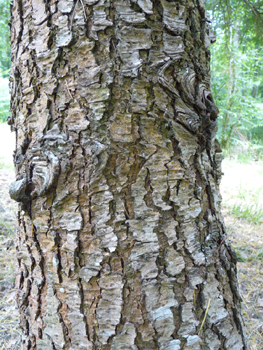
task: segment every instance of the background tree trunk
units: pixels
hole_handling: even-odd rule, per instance
[[[108,350],[140,350],[219,349],[236,350],[247,349],[240,312],[240,299],[236,275],[236,256],[228,242],[220,209],[220,196],[218,190],[221,174],[221,150],[215,138],[217,110],[210,92],[209,79],[209,39],[205,17],[204,1],[96,0],[61,0],[57,1],[31,0],[14,0],[11,25],[12,59],[11,87],[12,97],[12,122],[17,135],[15,158],[17,181],[10,186],[11,197],[21,203],[18,218],[17,252],[19,269],[16,280],[23,333],[23,349]]]

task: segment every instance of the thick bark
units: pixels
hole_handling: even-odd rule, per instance
[[[209,54],[207,47],[210,42],[205,19],[205,5],[203,0],[160,1],[154,0],[61,0],[57,1],[31,0],[15,0],[12,9],[11,39],[12,43],[12,69],[11,80],[13,129],[18,133],[15,159],[17,181],[10,186],[11,197],[19,201],[17,247],[19,269],[16,280],[23,338],[23,349],[62,349],[141,350],[218,349],[235,350],[248,349],[244,335],[236,273],[236,256],[226,238],[225,228],[220,211],[220,197],[218,189],[221,175],[221,150],[215,138],[217,110],[210,93]]]

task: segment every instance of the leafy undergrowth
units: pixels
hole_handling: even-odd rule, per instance
[[[263,350],[263,233],[263,181],[263,162],[250,161],[242,163],[234,159],[229,158],[224,160],[223,165],[223,171],[225,175],[222,180],[221,191],[223,199],[223,212],[228,233],[229,238],[236,251],[238,258],[238,276],[240,289],[243,299],[242,306],[247,335],[250,342],[251,350]]]

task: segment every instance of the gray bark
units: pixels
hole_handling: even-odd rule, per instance
[[[204,1],[128,0],[61,0],[57,1],[31,0],[13,0],[11,26],[12,60],[11,84],[12,102],[12,128],[16,131],[17,141],[14,159],[17,179],[10,187],[11,197],[19,202],[17,244],[18,270],[16,282],[23,335],[23,349],[108,350],[180,350],[218,349],[233,350],[249,349],[245,339],[236,274],[236,256],[226,238],[226,232],[220,209],[221,150],[215,137],[218,111],[210,92],[209,57],[208,46],[211,40],[206,25]]]

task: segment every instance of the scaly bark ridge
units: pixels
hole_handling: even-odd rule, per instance
[[[17,178],[10,188],[11,197],[21,203],[18,215],[17,254],[19,267],[16,282],[23,335],[23,349],[55,350],[143,350],[190,350],[210,349],[235,350],[248,349],[244,334],[236,275],[235,254],[228,242],[220,209],[221,150],[215,137],[218,111],[210,92],[209,55],[208,46],[213,39],[206,24],[204,0],[167,1],[163,0],[14,0],[12,7],[11,41],[12,47],[11,94],[12,124],[17,136],[15,160]]]

